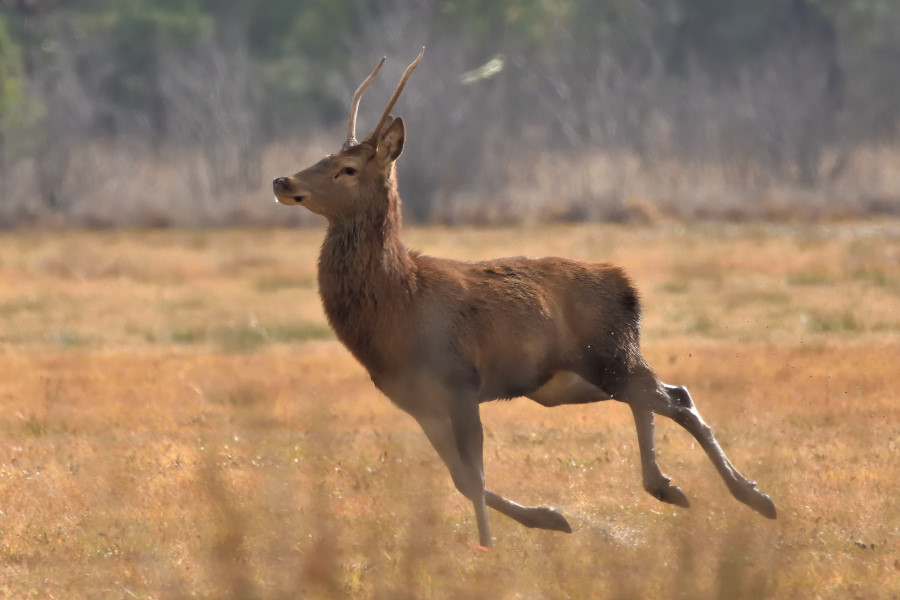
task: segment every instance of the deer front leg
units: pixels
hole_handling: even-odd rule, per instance
[[[657,464],[655,451],[653,413],[645,407],[630,405],[635,421],[641,457],[643,486],[645,490],[658,500],[686,508],[689,507],[689,502],[685,495],[679,487],[670,484],[670,479],[662,474]]]
[[[488,528],[484,504],[530,528],[540,528],[571,533],[571,528],[565,518],[555,510],[545,507],[526,507],[510,501],[484,488],[483,463],[483,428],[480,420],[478,403],[455,403],[451,417],[456,445],[465,470],[477,473],[480,486],[476,493],[481,491],[483,499],[467,495],[475,505],[476,515],[482,540],[481,544],[486,546],[484,533]]]
[[[568,533],[572,533],[571,527],[563,515],[550,507],[526,507],[506,499],[486,489],[486,502],[488,506],[530,528],[537,528]]]
[[[486,505],[530,528],[538,528],[571,533],[571,527],[563,515],[548,507],[532,507],[522,506],[484,488],[482,453],[483,443],[483,431],[476,405],[467,409],[468,416],[463,414],[453,418],[449,416],[420,416],[416,417],[427,437],[447,467],[457,489],[473,502],[479,527],[480,544],[488,547],[491,543],[486,512],[479,512]],[[483,505],[479,500],[479,494],[483,494]]]
[[[481,546],[490,547],[492,543],[487,516],[483,464],[483,428],[480,420],[479,405],[475,402],[462,401],[454,404],[451,413],[451,421],[454,439],[462,465],[463,484],[465,488],[464,495],[471,500],[475,513]]]
[[[482,457],[483,435],[477,404],[456,406],[449,414],[435,414],[416,417],[427,437],[449,470],[455,486],[462,494],[472,502],[478,528],[480,545],[490,547],[492,543],[487,516]]]

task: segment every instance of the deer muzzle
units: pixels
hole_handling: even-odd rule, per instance
[[[279,177],[273,180],[273,191],[277,202],[287,205],[294,205],[302,203],[305,198],[308,194],[298,190],[291,177]]]

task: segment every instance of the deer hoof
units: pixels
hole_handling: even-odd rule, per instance
[[[544,529],[555,531],[559,531],[572,534],[572,530],[566,518],[560,513],[550,508],[545,507],[541,507],[535,509],[529,526]]]
[[[777,511],[774,503],[767,494],[754,489],[752,494],[749,495],[744,501],[747,505],[758,512],[765,517],[773,520],[777,518]]]
[[[768,495],[757,489],[756,482],[748,481],[743,481],[734,483],[728,486],[735,498],[769,519],[777,519],[777,511],[774,503]]]
[[[689,508],[690,504],[686,496],[678,486],[671,485],[667,485],[664,487],[651,488],[647,490],[650,494],[659,500],[668,503],[685,508]]]

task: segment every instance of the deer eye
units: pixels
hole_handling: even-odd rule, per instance
[[[352,176],[357,174],[358,170],[355,168],[351,166],[347,166],[343,168],[342,167],[341,174]]]

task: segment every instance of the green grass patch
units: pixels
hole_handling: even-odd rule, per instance
[[[221,347],[222,351],[229,353],[239,353],[252,352],[267,344],[270,340],[266,330],[260,326],[248,325],[229,327],[219,330],[214,336],[214,341]]]
[[[252,386],[243,385],[232,389],[210,391],[204,395],[204,399],[211,404],[241,408],[247,408],[263,404],[268,397],[262,389]]]
[[[781,305],[790,304],[792,300],[792,296],[786,293],[780,292],[764,291],[745,293],[746,302],[751,303],[756,302],[773,305]]]
[[[296,322],[267,326],[253,324],[215,328],[188,328],[171,330],[167,340],[174,343],[187,345],[209,343],[219,346],[222,351],[229,353],[242,353],[255,351],[268,344],[275,343],[288,343],[319,339],[329,339],[333,337],[332,331],[325,325],[309,322]],[[165,336],[153,336],[152,341],[165,341]]]
[[[0,318],[5,318],[12,317],[24,312],[39,312],[44,310],[47,304],[45,299],[41,299],[31,296],[26,296],[0,302]]]
[[[207,333],[205,330],[195,329],[176,329],[171,332],[170,337],[171,341],[180,344],[189,344],[202,343],[208,339]]]
[[[883,333],[900,332],[900,321],[880,321],[870,325],[868,329],[869,331],[877,333],[879,332]]]
[[[835,281],[833,277],[822,272],[818,271],[812,271],[808,272],[798,272],[787,275],[785,279],[786,284],[790,286],[817,286],[833,284]]]
[[[50,424],[46,419],[42,419],[32,415],[23,420],[23,431],[27,436],[36,437],[42,436],[49,432],[50,428]]]
[[[672,280],[658,286],[657,290],[662,293],[673,294],[682,294],[688,291],[688,285],[684,281],[676,280]]]
[[[87,346],[91,342],[90,338],[79,333],[68,329],[63,329],[50,332],[45,336],[46,340],[55,345],[62,348],[74,348]]]
[[[692,320],[688,328],[688,332],[696,334],[709,334],[716,328],[716,324],[711,319],[705,315],[699,315]]]
[[[162,308],[168,312],[179,311],[191,311],[204,309],[208,306],[209,302],[208,298],[200,296],[187,296],[166,301],[162,304]]]
[[[274,326],[267,328],[268,335],[275,341],[285,343],[318,339],[330,339],[334,337],[332,330],[327,326],[322,324],[310,322],[297,322]]]
[[[839,315],[809,314],[804,315],[804,319],[807,329],[812,332],[819,333],[849,333],[862,331],[862,327],[851,313],[845,312]]]
[[[891,280],[884,270],[868,268],[861,268],[852,272],[851,277],[856,280],[861,282],[880,287],[886,287],[891,284],[896,284],[900,283],[896,280]]]
[[[790,294],[780,291],[767,290],[747,288],[735,288],[734,290],[724,294],[723,305],[726,309],[731,310],[749,306],[766,305],[770,307],[782,307],[791,305],[793,298]]]

